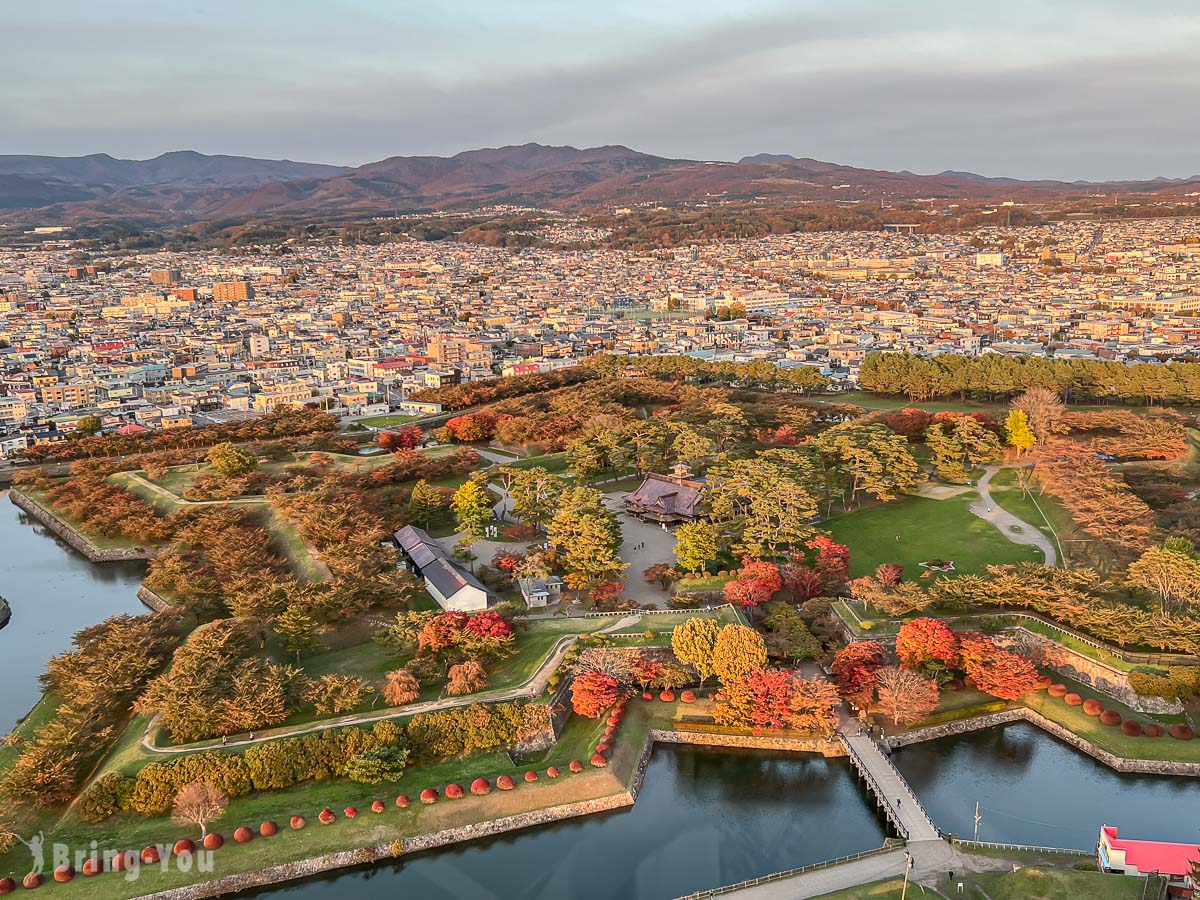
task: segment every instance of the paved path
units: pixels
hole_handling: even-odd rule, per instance
[[[722,894],[740,900],[804,900],[869,883],[903,875],[906,862],[906,852],[903,848],[897,850],[802,873],[792,877]]]
[[[354,714],[323,720],[317,723],[291,728],[275,729],[253,738],[248,737],[228,741],[224,744],[211,741],[168,747],[160,747],[154,744],[151,738],[157,728],[158,720],[157,715],[148,724],[140,744],[148,752],[167,755],[190,753],[199,750],[241,747],[351,725],[370,723],[388,719],[480,703],[492,703],[537,697],[544,693],[550,677],[558,669],[563,657],[580,634],[571,634],[561,637],[528,680],[516,687],[495,691],[443,698],[372,712]],[[625,616],[616,622],[593,633],[608,633],[620,631],[636,625],[644,617],[639,613]]]
[[[883,752],[877,743],[855,723],[846,723],[840,730],[840,738],[851,752],[852,757],[866,773],[872,783],[872,791],[887,810],[889,817],[902,828],[906,839],[909,843],[929,841],[940,842],[940,834],[907,782]]]
[[[988,466],[978,483],[978,489],[981,499],[970,506],[970,512],[976,516],[991,524],[1010,541],[1016,544],[1034,546],[1043,552],[1046,566],[1052,567],[1056,565],[1058,556],[1053,542],[1039,528],[1024,521],[1005,510],[992,499],[989,487],[992,477],[1004,467],[998,466]]]

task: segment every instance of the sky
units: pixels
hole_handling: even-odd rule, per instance
[[[678,159],[733,159],[760,152],[784,153],[865,167],[931,173],[951,169],[1011,177],[1102,180],[1200,175],[1200,0],[1007,0],[1003,4],[936,0],[567,0],[322,0],[61,0],[37,3],[3,0],[0,54],[0,153],[75,155],[100,152],[139,159],[176,149],[354,165],[398,155],[450,155],[461,150],[534,141],[583,147],[615,143]]]

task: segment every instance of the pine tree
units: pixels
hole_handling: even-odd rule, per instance
[[[432,522],[441,516],[444,510],[441,495],[437,488],[431,487],[425,479],[421,479],[413,486],[408,505],[408,514],[410,519],[420,524],[422,528],[428,530]]]
[[[320,646],[316,636],[317,624],[314,619],[297,606],[290,606],[275,620],[274,630],[284,642],[284,646],[289,652],[294,653],[298,663],[301,652]]]

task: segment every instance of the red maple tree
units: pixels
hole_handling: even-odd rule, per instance
[[[618,681],[610,675],[599,672],[587,672],[574,678],[571,686],[572,708],[575,713],[588,718],[597,718],[617,701],[618,693]]]
[[[853,642],[838,650],[832,663],[831,670],[835,677],[839,693],[849,701],[860,707],[866,707],[874,693],[876,675],[884,664],[884,647],[876,641],[862,640]]]
[[[959,641],[952,629],[942,621],[934,618],[923,617],[910,620],[900,627],[896,642],[896,652],[903,668],[914,670],[925,670],[933,668],[956,668],[959,663]]]
[[[758,606],[770,600],[773,595],[782,588],[783,582],[778,566],[769,562],[747,558],[743,562],[743,566],[736,580],[728,582],[725,587],[725,595],[727,600],[737,606],[742,607]]]

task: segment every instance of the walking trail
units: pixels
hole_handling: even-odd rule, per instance
[[[1045,558],[1045,566],[1052,567],[1057,564],[1058,556],[1054,544],[1039,528],[1020,519],[997,504],[990,495],[990,482],[993,476],[1004,467],[994,465],[986,467],[985,473],[978,482],[978,490],[981,499],[969,507],[971,513],[992,525],[1009,540],[1015,544],[1033,546],[1041,550]]]
[[[162,748],[153,743],[152,737],[158,726],[158,716],[154,717],[147,726],[141,742],[142,748],[151,753],[167,755],[191,753],[198,750],[240,747],[337,728],[459,707],[482,702],[492,703],[536,697],[544,693],[551,676],[558,668],[565,654],[580,634],[562,636],[528,680],[520,685],[507,689],[439,699],[376,711],[347,715],[293,728],[274,729],[252,738],[248,737],[230,740],[223,744],[211,741]],[[625,616],[616,622],[593,633],[610,633],[625,630],[637,624],[644,617],[640,613]]]

